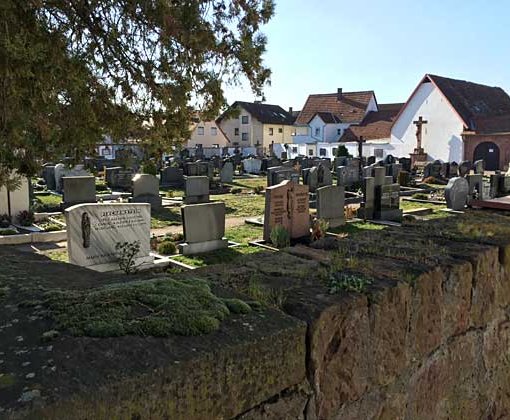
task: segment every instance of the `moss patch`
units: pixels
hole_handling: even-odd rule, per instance
[[[205,281],[197,279],[177,280],[168,278],[125,284],[116,284],[89,291],[53,291],[47,294],[46,304],[49,310],[49,315],[56,321],[58,329],[67,331],[73,335],[82,336],[108,337],[128,335],[157,336],[183,335],[187,336],[206,334],[217,330],[221,322],[231,313],[245,313],[249,307],[241,301],[224,301],[213,294]]]

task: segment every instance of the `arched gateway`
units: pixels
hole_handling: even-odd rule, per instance
[[[483,142],[475,147],[473,158],[473,162],[482,159],[485,161],[485,169],[490,171],[494,171],[499,169],[499,165],[500,151],[499,147],[493,142]]]

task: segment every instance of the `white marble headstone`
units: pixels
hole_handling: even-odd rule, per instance
[[[150,254],[150,204],[143,203],[129,204],[119,203],[101,204],[82,204],[70,207],[65,210],[67,229],[67,244],[70,263],[103,271],[118,269],[118,255],[115,247],[118,242],[129,242],[140,241],[140,249],[135,262],[137,266],[153,262],[153,258]]]

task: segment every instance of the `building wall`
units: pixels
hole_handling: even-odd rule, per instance
[[[412,123],[421,116],[429,122],[422,128],[422,145],[431,160],[439,159],[445,161],[453,161],[460,162],[463,158],[463,143],[461,135],[464,128],[463,122],[440,91],[431,83],[425,83],[420,86],[415,94],[410,100],[402,113],[392,128],[391,143],[395,150],[396,156],[401,157],[409,155],[416,146],[416,126]]]
[[[499,148],[499,170],[508,170],[510,161],[510,134],[506,134],[504,135],[467,135],[463,136],[464,142],[464,152],[463,159],[473,161],[474,159],[474,152],[477,145],[484,142],[491,142],[496,144]]]
[[[228,145],[228,140],[217,125],[215,121],[200,121],[196,125],[192,131],[190,139],[188,141],[187,147],[195,147],[200,143],[204,148],[208,147],[212,147],[217,144],[219,148],[224,147]],[[201,127],[205,130],[203,135],[199,134],[199,127]],[[216,135],[213,135],[212,131],[216,127]]]
[[[265,148],[269,147],[273,143],[277,143],[281,144],[286,143],[291,143],[293,139],[293,135],[294,127],[290,125],[264,124],[262,129],[263,133],[263,145]],[[271,136],[270,129],[272,129],[273,133]]]

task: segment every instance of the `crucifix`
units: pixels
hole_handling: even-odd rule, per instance
[[[417,143],[417,150],[421,150],[422,148],[422,127],[423,125],[428,123],[429,122],[425,120],[424,121],[422,116],[420,116],[418,120],[413,122],[417,127],[416,133]]]
[[[363,144],[365,141],[363,137],[364,136],[359,136],[359,137],[358,141],[357,139],[358,147],[359,167],[359,169],[358,167],[360,179],[363,179],[362,173],[363,163],[362,164],[363,158],[362,154],[363,150]]]

